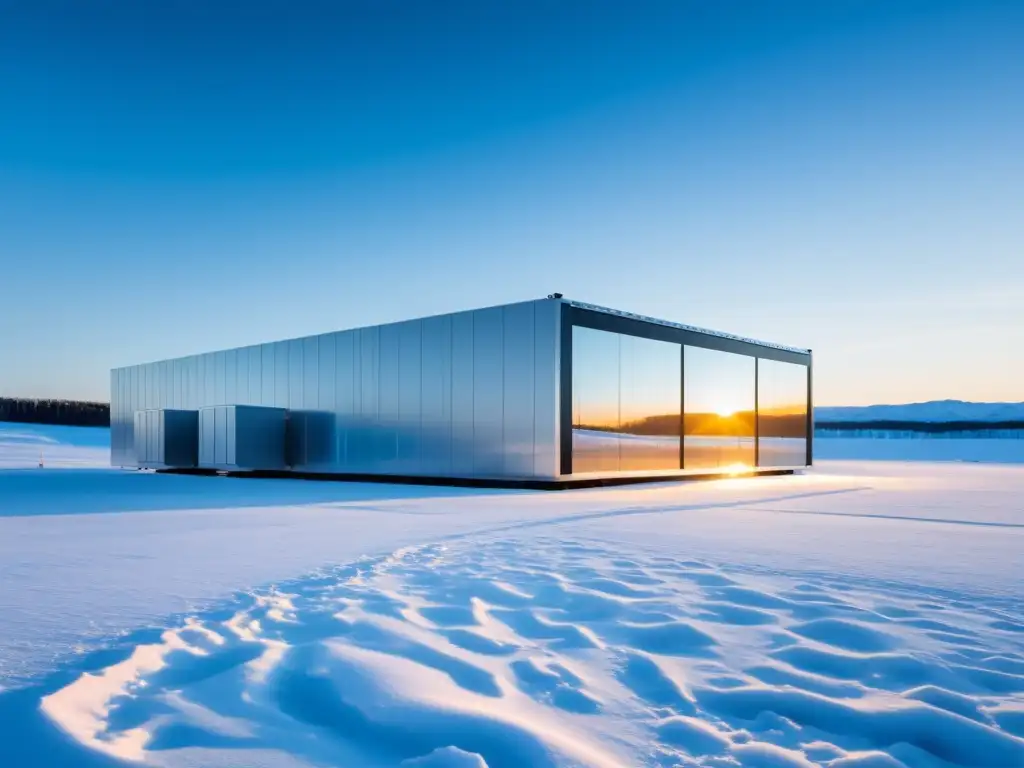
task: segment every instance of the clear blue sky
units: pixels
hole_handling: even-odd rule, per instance
[[[818,403],[848,404],[945,398],[1023,400],[1024,391],[1024,2],[913,0],[702,2],[398,2],[46,2],[0,4],[0,395],[107,398],[110,367],[263,341],[542,296],[551,293],[815,349]]]

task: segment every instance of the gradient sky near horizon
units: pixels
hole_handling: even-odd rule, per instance
[[[445,2],[53,2],[0,2],[0,395],[107,399],[110,367],[361,325],[539,297],[554,291],[585,301],[814,349],[817,404],[835,405],[939,399],[1024,401],[1024,2],[917,0],[586,2],[468,0]]]

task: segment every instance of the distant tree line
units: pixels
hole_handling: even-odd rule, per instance
[[[109,426],[110,421],[109,403],[47,399],[0,398],[0,421],[7,422],[81,426]]]
[[[0,398],[0,421],[7,422],[81,426],[110,426],[109,403],[52,399]],[[996,430],[1024,430],[1024,420],[927,422],[902,420],[815,420],[815,430],[844,432],[893,431],[925,433],[988,432]],[[727,418],[712,414],[686,414],[685,427],[687,434],[753,434],[753,412],[739,412]],[[576,428],[646,435],[663,435],[680,434],[680,418],[678,414],[663,414],[648,417],[619,426],[576,424]],[[778,416],[761,414],[760,429],[765,435],[803,437],[806,431],[806,420],[802,414]]]
[[[927,422],[896,420],[842,421],[830,421],[816,420],[814,429],[825,431],[896,431],[926,433],[979,432],[987,432],[997,430],[1014,430],[1024,429],[1024,420]]]

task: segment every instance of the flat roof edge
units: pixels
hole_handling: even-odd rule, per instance
[[[621,310],[614,309],[575,300],[562,298],[563,302],[577,308],[664,326],[747,343],[800,354],[811,355],[811,349],[790,346],[751,338],[661,319]]]

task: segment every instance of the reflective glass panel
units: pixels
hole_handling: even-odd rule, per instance
[[[759,431],[758,464],[763,467],[784,467],[805,466],[807,455],[807,370],[805,366],[771,360],[760,359],[758,373],[758,425]]]
[[[680,401],[680,346],[675,344],[574,326],[573,337],[573,473],[679,469]]]
[[[684,357],[684,429],[683,448],[685,469],[709,469],[754,467],[755,458],[755,358],[715,350],[686,346]]]
[[[678,344],[630,336],[620,336],[620,470],[680,469],[681,352]]]
[[[573,473],[618,471],[619,467],[619,413],[620,383],[619,358],[620,336],[612,333],[573,326],[573,367],[572,371],[573,391]]]

